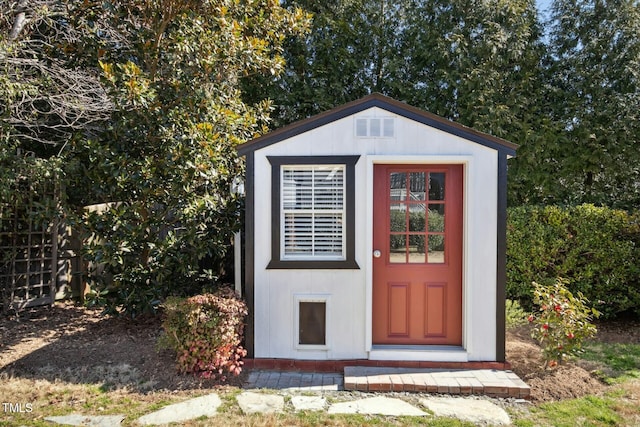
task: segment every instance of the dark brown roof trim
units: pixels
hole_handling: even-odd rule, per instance
[[[245,155],[316,128],[373,107],[378,107],[398,115],[432,127],[504,153],[508,156],[515,156],[518,146],[510,142],[470,128],[417,108],[378,93],[374,93],[358,100],[343,105],[281,128],[238,146],[237,149],[240,155]]]

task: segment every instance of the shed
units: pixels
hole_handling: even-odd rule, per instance
[[[277,130],[239,146],[238,152],[246,157],[245,274],[243,288],[250,312],[246,332],[246,347],[253,362],[281,360],[293,366],[296,361],[399,361],[415,367],[417,362],[464,364],[505,361],[505,265],[507,158],[515,155],[517,145],[450,121],[379,94],[371,95]]]

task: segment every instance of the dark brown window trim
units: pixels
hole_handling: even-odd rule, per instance
[[[266,156],[272,167],[271,172],[271,254],[272,258],[266,269],[360,269],[355,259],[355,166],[360,156]],[[282,260],[280,250],[281,229],[280,224],[280,204],[281,193],[280,173],[282,165],[321,165],[323,164],[344,164],[346,171],[346,203],[345,207],[346,225],[345,243],[346,253],[345,260]]]

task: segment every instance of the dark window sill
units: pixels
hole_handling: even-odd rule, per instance
[[[313,270],[322,269],[348,269],[359,270],[360,268],[355,260],[335,261],[325,261],[303,260],[296,261],[290,260],[273,260],[267,265],[267,269],[315,269]]]

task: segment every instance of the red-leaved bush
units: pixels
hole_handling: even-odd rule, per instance
[[[212,294],[197,295],[189,298],[170,298],[165,302],[166,315],[163,325],[165,333],[160,343],[164,347],[168,347],[176,352],[178,369],[181,373],[193,373],[206,378],[216,378],[225,381],[227,374],[239,375],[243,366],[242,358],[247,354],[241,345],[245,317],[247,313],[246,303],[237,298],[231,289],[224,287]]]

